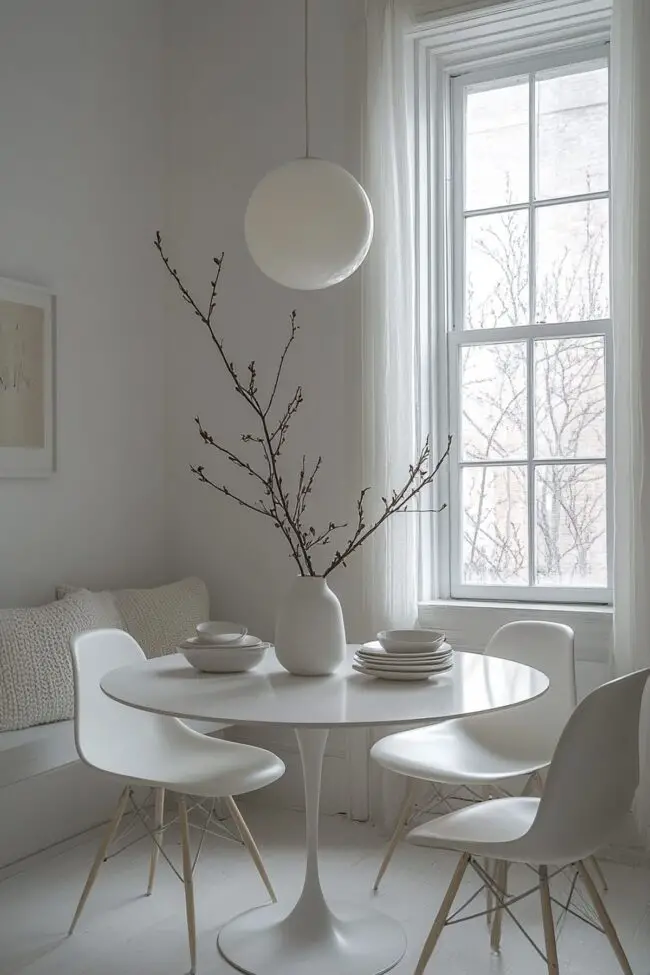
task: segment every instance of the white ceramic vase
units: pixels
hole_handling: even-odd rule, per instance
[[[325,578],[313,576],[298,576],[279,608],[275,630],[275,646],[277,658],[283,667],[292,674],[306,676],[321,676],[334,673],[344,660],[346,648],[346,638],[342,610],[338,599],[329,587]]]

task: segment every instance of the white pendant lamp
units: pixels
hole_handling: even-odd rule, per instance
[[[253,260],[269,278],[287,287],[302,290],[324,289],[345,280],[359,267],[367,255],[373,235],[373,211],[365,190],[349,172],[337,164],[313,157],[310,153],[308,66],[308,0],[305,0],[304,25],[305,157],[290,162],[268,173],[255,188],[249,201],[245,217],[245,239]]]

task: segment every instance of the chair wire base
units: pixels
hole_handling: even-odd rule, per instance
[[[137,803],[132,789],[129,789],[129,803],[132,809],[133,819],[120,836],[113,841],[117,844],[124,840],[137,826],[139,822],[145,832],[127,842],[122,842],[119,847],[104,857],[104,862],[117,856],[137,843],[149,838],[155,845],[178,879],[183,883],[183,877],[163,848],[162,838],[169,829],[179,824],[179,815],[172,816],[160,826],[151,826],[151,816],[146,807],[149,800],[149,795],[142,805]],[[243,846],[245,842],[224,823],[214,817],[216,800],[212,799],[209,804],[204,800],[197,800],[187,807],[188,823],[189,828],[200,833],[198,844],[192,860],[192,875],[195,872],[205,839],[208,835],[238,843]],[[197,812],[202,818],[202,823],[192,822],[189,817]],[[211,828],[214,823],[218,829]]]
[[[585,923],[608,938],[625,975],[632,975],[629,963],[594,882],[584,862],[554,868],[550,873],[546,867],[527,866],[537,875],[538,882],[517,895],[508,895],[506,863],[497,860],[494,875],[472,855],[462,854],[450,885],[423,949],[414,974],[422,975],[444,927],[482,917],[492,918],[492,948],[499,951],[500,941],[501,917],[506,913],[547,966],[550,975],[559,972],[556,941],[566,919],[569,915]],[[541,898],[546,950],[542,950],[513,912],[512,907],[538,891]],[[457,909],[451,910],[467,866],[472,868],[482,883]],[[565,876],[569,887],[567,897],[562,900],[550,893],[549,881]],[[490,895],[487,908],[479,911],[466,912],[485,889]],[[588,906],[578,886],[580,878],[593,905],[593,909]],[[561,909],[557,918],[553,916],[553,905]]]
[[[156,846],[176,875],[181,879],[179,873],[163,850],[159,837],[165,834],[170,828],[179,825],[179,814],[172,816],[161,826],[151,825],[152,816],[148,808],[153,794],[157,790],[151,789],[142,803],[137,804],[132,788],[129,792],[129,802],[132,812],[131,820],[112,841],[111,846],[118,847],[105,855],[103,863],[111,860],[135,845],[149,838]],[[199,844],[194,857],[193,870],[196,866],[206,834],[244,846],[244,840],[229,827],[228,823],[216,817],[216,799],[208,801],[197,799],[187,807],[189,829],[200,831]],[[137,829],[139,824],[145,831],[130,839],[127,838]],[[193,822],[190,817],[198,812],[203,822]]]
[[[149,838],[153,844],[149,870],[148,895],[152,893],[158,856],[162,855],[174,874],[184,885],[192,975],[196,967],[196,936],[193,879],[207,834],[239,843],[246,847],[273,902],[276,897],[256,844],[234,800],[229,796],[224,799],[230,815],[238,831],[238,836],[223,822],[215,818],[216,800],[195,799],[188,807],[187,796],[177,795],[178,814],[164,820],[165,789],[151,789],[142,805],[137,802],[132,787],[128,784],[123,790],[112,818],[105,830],[77,906],[69,931],[70,936],[74,930],[103,863],[119,855],[143,839]],[[182,873],[175,865],[164,848],[163,841],[166,832],[174,825],[179,825],[181,837]],[[200,834],[193,856],[190,843],[190,829],[198,830]],[[128,805],[131,810],[131,819],[123,830],[119,833]],[[154,792],[155,800],[153,816],[147,806]],[[139,825],[144,832],[132,838]],[[190,823],[190,812],[200,821]]]

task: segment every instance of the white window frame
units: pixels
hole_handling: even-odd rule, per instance
[[[462,250],[463,235],[457,231],[463,220],[462,201],[454,184],[454,146],[460,136],[453,128],[452,98],[460,99],[463,85],[608,57],[608,32],[601,21],[594,25],[592,43],[579,43],[574,35],[563,39],[553,36],[540,53],[533,53],[532,36],[516,48],[473,55],[470,44],[444,61],[431,38],[421,30],[415,40],[416,239],[418,251],[417,282],[421,348],[420,387],[423,402],[429,402],[431,412],[422,411],[422,428],[434,429],[439,446],[452,432],[452,453],[444,476],[439,478],[433,492],[432,506],[448,503],[446,514],[422,521],[421,599],[447,599],[556,604],[612,604],[612,587],[484,586],[462,584],[460,573],[462,555],[458,411],[452,410],[452,402],[458,403],[458,369],[451,369],[451,355],[458,361],[460,344],[571,336],[604,336],[607,401],[606,452],[608,577],[611,581],[613,531],[611,512],[612,339],[610,321],[481,330],[454,331],[449,324],[462,321],[457,312],[458,296],[464,293],[462,260],[450,245],[450,239]],[[562,202],[610,197],[608,192],[561,198]],[[521,208],[532,210],[560,200],[526,202]],[[529,491],[535,465],[529,448],[527,460]],[[531,434],[532,404],[529,397],[529,439]],[[531,221],[530,246],[535,247]],[[530,152],[531,174],[536,160]],[[534,532],[534,511],[529,534]],[[463,178],[456,167],[456,180]]]

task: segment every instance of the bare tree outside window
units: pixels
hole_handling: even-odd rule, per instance
[[[609,316],[609,258],[607,104],[607,66],[593,65],[508,80],[492,85],[466,86],[463,100],[465,119],[464,300],[458,342],[460,555],[461,584],[474,586],[607,587],[606,382],[606,328]]]

